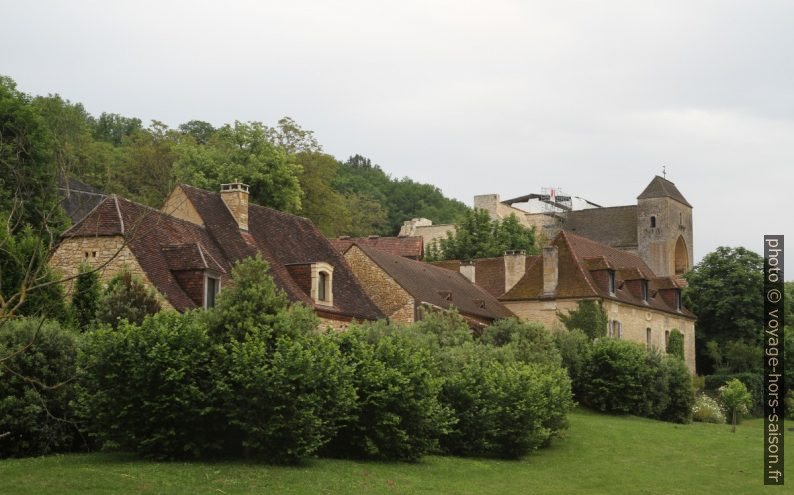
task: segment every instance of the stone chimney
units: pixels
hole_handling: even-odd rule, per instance
[[[557,246],[549,246],[543,248],[542,258],[543,278],[543,297],[555,297],[557,292],[558,284],[559,267],[558,266],[558,250]]]
[[[505,292],[507,292],[517,284],[525,274],[526,266],[526,252],[523,250],[514,250],[504,252],[504,272]]]
[[[241,230],[248,230],[248,212],[249,186],[238,181],[227,184],[221,184],[220,196],[235,219],[238,225]]]
[[[465,277],[472,283],[475,283],[475,263],[472,261],[462,261],[459,268],[460,273]]]

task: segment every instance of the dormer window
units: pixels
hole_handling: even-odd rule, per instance
[[[656,226],[656,218],[655,216],[651,216],[650,219],[650,226],[651,228],[655,228]]]
[[[647,303],[648,301],[649,289],[649,285],[647,280],[641,280],[642,302]]]
[[[317,288],[318,300],[321,301],[327,301],[327,295],[330,291],[328,286],[330,278],[327,272],[321,271],[318,274],[317,284],[318,284]]]
[[[205,280],[204,307],[205,309],[213,308],[215,305],[217,295],[220,289],[220,279],[207,274],[205,274]]]
[[[315,303],[329,306],[333,306],[333,273],[334,267],[328,263],[324,262],[316,262],[311,264],[311,296]]]
[[[609,294],[611,295],[615,295],[616,284],[615,273],[612,269],[607,272],[608,274],[608,286]]]

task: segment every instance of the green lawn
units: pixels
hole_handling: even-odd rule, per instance
[[[430,456],[415,464],[318,460],[301,467],[277,467],[241,462],[193,463],[162,463],[143,461],[126,454],[80,454],[0,461],[0,494],[139,493],[279,493],[302,494],[340,493],[361,494],[373,493],[540,494],[713,494],[794,493],[782,487],[764,487],[762,483],[763,421],[757,420],[745,421],[733,435],[729,426],[705,424],[677,425],[633,417],[615,417],[580,411],[571,414],[571,428],[566,438],[539,452],[520,461],[503,461]],[[787,432],[786,445],[789,453],[786,464],[791,486],[794,481],[794,432]]]

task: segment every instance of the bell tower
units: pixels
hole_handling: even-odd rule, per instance
[[[656,176],[638,197],[637,222],[638,254],[654,272],[657,276],[681,276],[693,268],[693,231],[692,206],[684,197],[673,183],[665,178]]]

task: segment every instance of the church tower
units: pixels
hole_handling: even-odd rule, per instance
[[[693,232],[692,207],[672,182],[662,177],[656,176],[638,197],[637,214],[637,228],[638,254],[649,266],[657,276],[680,276],[693,268]]]

